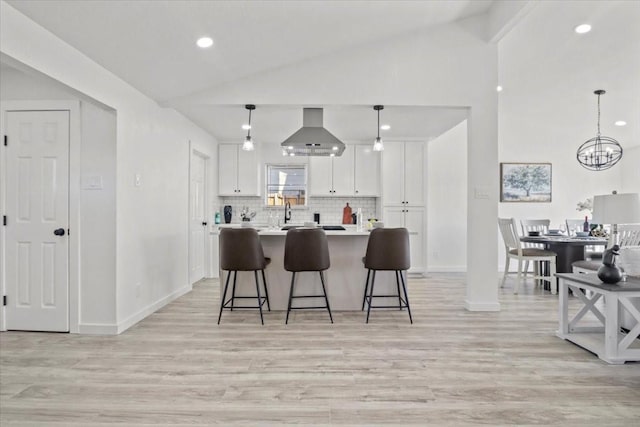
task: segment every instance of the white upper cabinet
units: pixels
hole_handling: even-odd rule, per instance
[[[219,196],[260,196],[259,175],[259,166],[258,156],[256,151],[243,151],[240,144],[219,144]]]
[[[356,145],[354,149],[355,158],[354,179],[355,196],[360,196],[375,197],[379,196],[380,172],[380,156],[379,152],[374,152],[371,145]]]
[[[309,191],[311,196],[333,196],[333,171],[332,164],[333,158],[329,157],[315,156],[309,157]]]
[[[383,182],[383,201],[384,205],[418,206],[424,206],[424,151],[423,144],[419,142],[407,142],[405,143],[386,143],[382,158]]]
[[[310,196],[362,196],[375,197],[379,196],[379,155],[373,152],[369,145],[348,145],[342,155],[338,157],[310,157]]]
[[[333,162],[333,196],[354,196],[354,146],[351,145],[346,147],[342,155],[338,157],[332,157]]]

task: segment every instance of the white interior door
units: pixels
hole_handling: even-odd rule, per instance
[[[6,230],[6,280],[7,302],[6,313],[7,329],[16,330],[51,331],[69,331],[69,259],[68,241],[69,203],[69,125],[70,116],[68,111],[7,111],[6,192],[7,225]]]
[[[206,158],[194,151],[192,154],[190,177],[190,247],[189,253],[190,267],[190,282],[194,283],[204,277],[206,233],[208,224],[205,204],[206,200],[205,196],[206,192]]]

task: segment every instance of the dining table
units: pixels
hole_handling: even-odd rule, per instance
[[[608,242],[608,238],[603,238],[590,236],[586,237],[569,236],[561,234],[547,234],[538,236],[521,236],[519,241],[527,243],[535,243],[544,245],[544,249],[557,253],[556,264],[556,273],[572,273],[572,262],[579,261],[585,259],[585,246],[606,246]]]

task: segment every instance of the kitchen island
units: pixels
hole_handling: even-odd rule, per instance
[[[361,310],[367,272],[362,261],[365,255],[369,235],[369,231],[357,231],[348,227],[345,231],[325,231],[328,241],[331,265],[325,273],[325,281],[329,302],[333,311],[348,311]],[[284,248],[286,231],[256,228],[260,237],[265,256],[271,258],[271,262],[265,270],[271,308],[273,310],[287,310],[291,273],[284,269]],[[296,273],[296,294],[322,294],[319,274],[315,272]],[[377,272],[375,286],[376,294],[393,294],[397,293],[394,272]],[[256,295],[253,272],[239,272],[236,290],[236,295],[247,296]],[[294,300],[294,304],[301,307],[318,305],[319,300],[308,298]],[[375,301],[375,305],[390,305],[397,302],[397,298],[391,298],[386,301],[380,298]],[[220,280],[221,296],[228,272],[220,272]],[[252,300],[240,300],[239,304],[252,305]],[[218,235],[218,229],[211,232]]]

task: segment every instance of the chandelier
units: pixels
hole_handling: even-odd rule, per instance
[[[620,144],[614,139],[606,136],[602,136],[600,130],[600,96],[606,93],[605,90],[597,90],[593,93],[598,96],[598,108],[597,131],[596,137],[589,139],[580,146],[577,151],[577,160],[586,169],[597,171],[609,169],[613,166],[622,158],[623,150]]]

